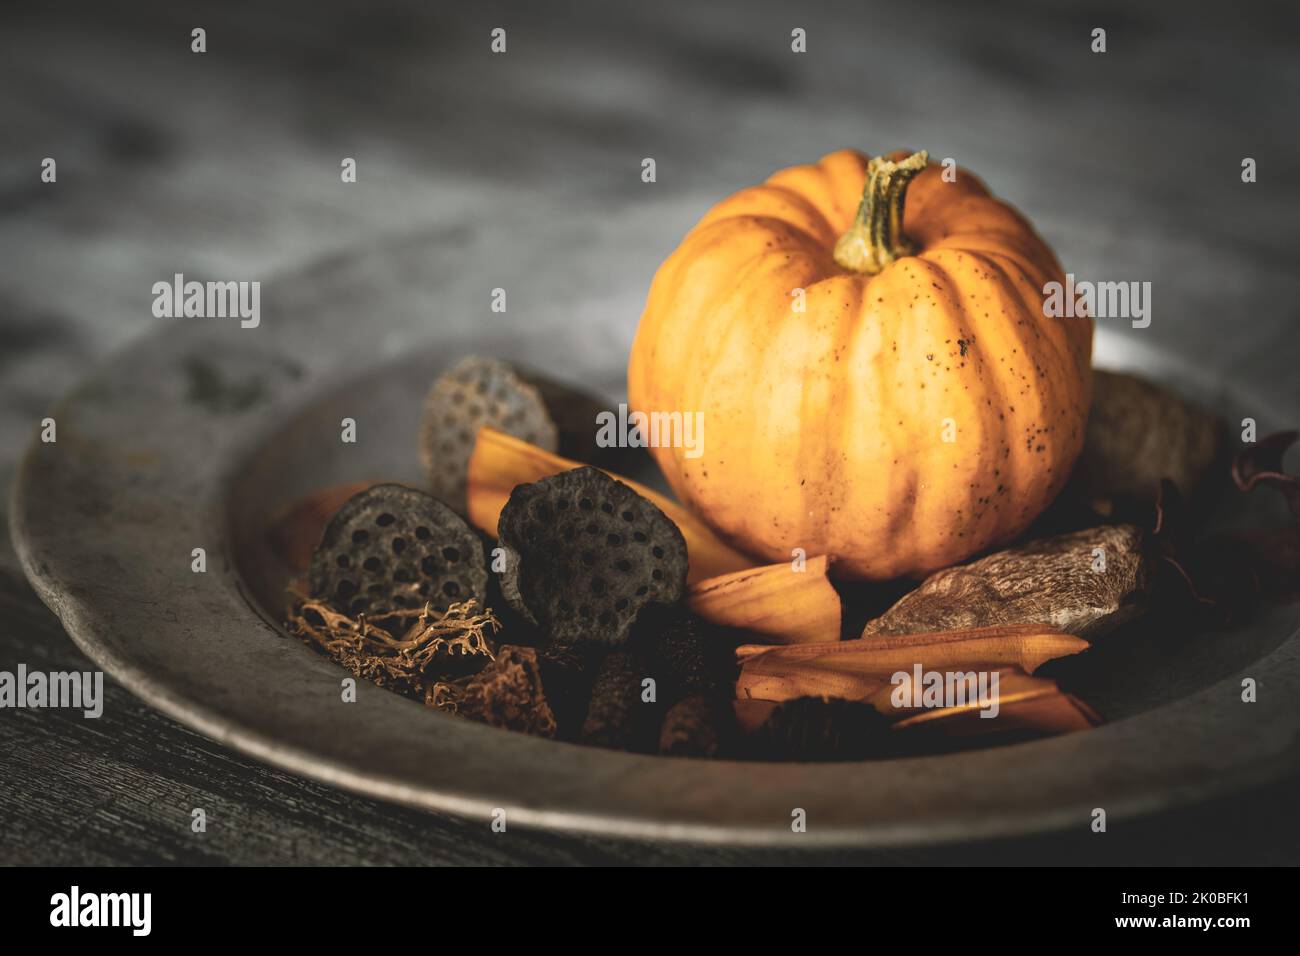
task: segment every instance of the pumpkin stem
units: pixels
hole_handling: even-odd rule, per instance
[[[906,190],[911,180],[925,168],[928,162],[928,152],[919,151],[898,162],[883,156],[870,159],[862,199],[853,224],[837,242],[834,251],[834,260],[843,268],[860,273],[875,274],[896,259],[912,254],[914,248],[904,234],[902,228]]]

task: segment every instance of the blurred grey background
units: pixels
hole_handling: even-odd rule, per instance
[[[1117,328],[1108,352],[1178,356],[1204,368],[1205,386],[1300,405],[1297,248],[1300,15],[1293,4],[747,2],[669,3],[227,3],[104,3],[8,5],[0,15],[0,481],[4,489],[39,417],[100,357],[155,328],[150,285],[173,274],[276,281],[442,231],[552,220],[558,237],[584,233],[636,249],[618,275],[587,275],[565,242],[500,252],[514,264],[510,321],[529,322],[551,290],[574,276],[575,320],[590,330],[591,355],[575,356],[615,388],[654,264],[713,201],[782,167],[849,145],[875,153],[906,146],[957,159],[1023,210],[1079,278],[1152,281],[1154,322],[1141,333]],[[106,717],[93,725],[49,712],[4,715],[0,753],[2,862],[423,862],[718,861],[778,859],[527,834],[503,846],[453,820],[385,807],[264,769],[170,723],[114,688]],[[1105,862],[1282,861],[1269,829],[1296,794],[1290,789],[1155,820],[1105,849],[1069,837],[883,857],[894,861]],[[5,536],[0,546],[0,666],[73,667],[84,661],[23,583]],[[182,824],[199,794],[240,822],[196,848]],[[339,161],[357,158],[359,182],[341,187]],[[477,318],[429,315],[430,334]],[[492,28],[507,29],[507,54],[489,52]],[[42,158],[57,159],[58,183],[40,182]],[[1258,183],[1241,183],[1242,158],[1258,160]],[[656,158],[658,182],[641,183],[641,158]],[[807,30],[807,54],[790,52],[792,28]],[[207,30],[207,53],[190,52],[192,28]],[[1090,52],[1095,27],[1107,30],[1107,53]]]

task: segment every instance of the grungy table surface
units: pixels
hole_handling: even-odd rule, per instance
[[[520,203],[561,216],[574,197],[601,202],[662,237],[663,253],[710,202],[781,167],[848,145],[876,151],[909,145],[959,159],[1023,209],[1080,277],[1153,281],[1156,316],[1143,344],[1191,356],[1213,354],[1219,375],[1269,384],[1298,401],[1296,231],[1300,178],[1295,121],[1300,90],[1294,5],[1053,4],[712,2],[708,3],[381,3],[11,4],[0,16],[0,485],[6,488],[37,422],[60,394],[115,347],[153,330],[151,285],[176,273],[269,280],[435,227],[508,219]],[[492,833],[484,826],[367,801],[270,769],[184,729],[110,685],[103,718],[87,721],[66,711],[0,711],[0,863],[314,863],[1149,862],[1292,862],[1291,821],[1300,787],[1295,782],[1113,829],[1104,839],[1085,833],[907,852],[807,856],[617,842],[538,832]],[[80,670],[90,666],[25,584],[5,534],[0,550],[0,669]],[[593,317],[595,347],[625,355],[636,315]],[[356,187],[339,188],[341,157],[358,158]],[[653,194],[639,181],[642,157],[658,162]],[[207,808],[208,832],[190,832],[190,808]],[[507,28],[507,53],[490,53],[489,32]],[[1241,161],[1257,159],[1259,182],[1241,183]],[[57,183],[40,182],[43,158],[57,159]],[[190,52],[192,28],[206,29],[207,53]],[[807,53],[791,52],[793,28],[807,30]],[[1107,52],[1089,50],[1095,27],[1107,30]]]

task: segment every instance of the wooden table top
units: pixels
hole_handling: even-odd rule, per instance
[[[508,217],[522,204],[559,215],[578,197],[624,210],[642,201],[665,236],[681,234],[711,201],[784,166],[848,145],[876,151],[910,144],[970,166],[1032,219],[1071,271],[1085,277],[1152,280],[1158,313],[1142,344],[1191,356],[1213,352],[1219,372],[1237,381],[1269,381],[1299,400],[1295,213],[1300,185],[1294,126],[1300,83],[1295,6],[1196,13],[1139,4],[1093,12],[1085,5],[860,4],[749,2],[626,5],[428,4],[388,1],[255,7],[148,2],[113,11],[93,2],[0,13],[0,487],[5,489],[37,422],[97,359],[153,328],[151,284],[174,273],[268,279],[412,233]],[[496,835],[483,825],[381,804],[271,769],[177,725],[108,682],[104,717],[92,721],[62,710],[0,712],[0,863],[426,864],[891,862],[1293,863],[1299,781],[1135,823],[1100,839],[1088,832],[918,851],[811,855],[641,844],[520,830]],[[25,584],[6,536],[0,547],[0,669],[87,670],[88,663]],[[624,349],[636,315],[617,315],[599,332]],[[356,189],[339,188],[340,159],[358,159]],[[642,158],[658,161],[653,194],[639,179]],[[489,32],[507,28],[507,54],[490,53]],[[1242,158],[1258,160],[1258,183],[1241,183]],[[208,832],[190,832],[191,808],[206,808]],[[1092,28],[1107,29],[1107,53],[1090,52]],[[57,183],[40,182],[42,158],[57,159]],[[807,30],[808,53],[790,51],[792,28]],[[207,30],[207,53],[190,52],[192,28]],[[553,269],[562,270],[564,249],[548,250]]]

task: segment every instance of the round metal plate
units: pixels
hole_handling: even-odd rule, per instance
[[[341,669],[282,633],[277,623],[286,573],[267,544],[267,521],[280,506],[317,487],[366,477],[420,483],[415,446],[420,399],[436,372],[462,354],[475,352],[524,361],[619,399],[625,358],[645,289],[617,277],[626,270],[607,253],[617,221],[575,216],[569,223],[513,224],[509,238],[460,232],[427,235],[329,263],[263,289],[261,326],[243,330],[235,320],[182,318],[117,355],[54,410],[59,440],[32,446],[15,486],[11,517],[15,542],[33,584],[83,650],[132,692],[183,723],[275,765],[376,797],[485,819],[498,807],[515,823],[642,837],[753,844],[903,845],[1088,826],[1095,806],[1115,819],[1204,798],[1296,771],[1300,689],[1296,607],[1271,608],[1245,628],[1188,641],[1184,652],[1155,654],[1137,626],[1103,649],[1115,670],[1092,701],[1114,720],[1092,732],[958,754],[859,764],[782,765],[652,758],[540,740],[452,718],[365,683],[355,704],[340,701]],[[1233,390],[1204,366],[1177,366],[1138,351],[1138,339],[1100,332],[1099,362],[1133,366],[1225,409]],[[506,246],[538,261],[514,264],[533,281],[510,289],[510,319],[488,311],[490,290],[503,283],[493,252]],[[1300,421],[1300,411],[1251,398],[1279,426]],[[551,248],[567,249],[563,278],[542,267]],[[1245,675],[1260,681],[1260,702],[1242,704],[1240,682]],[[789,825],[795,807],[807,811],[808,831],[795,837]],[[357,443],[339,440],[344,417],[357,421]],[[192,548],[208,553],[207,573],[191,571]]]

